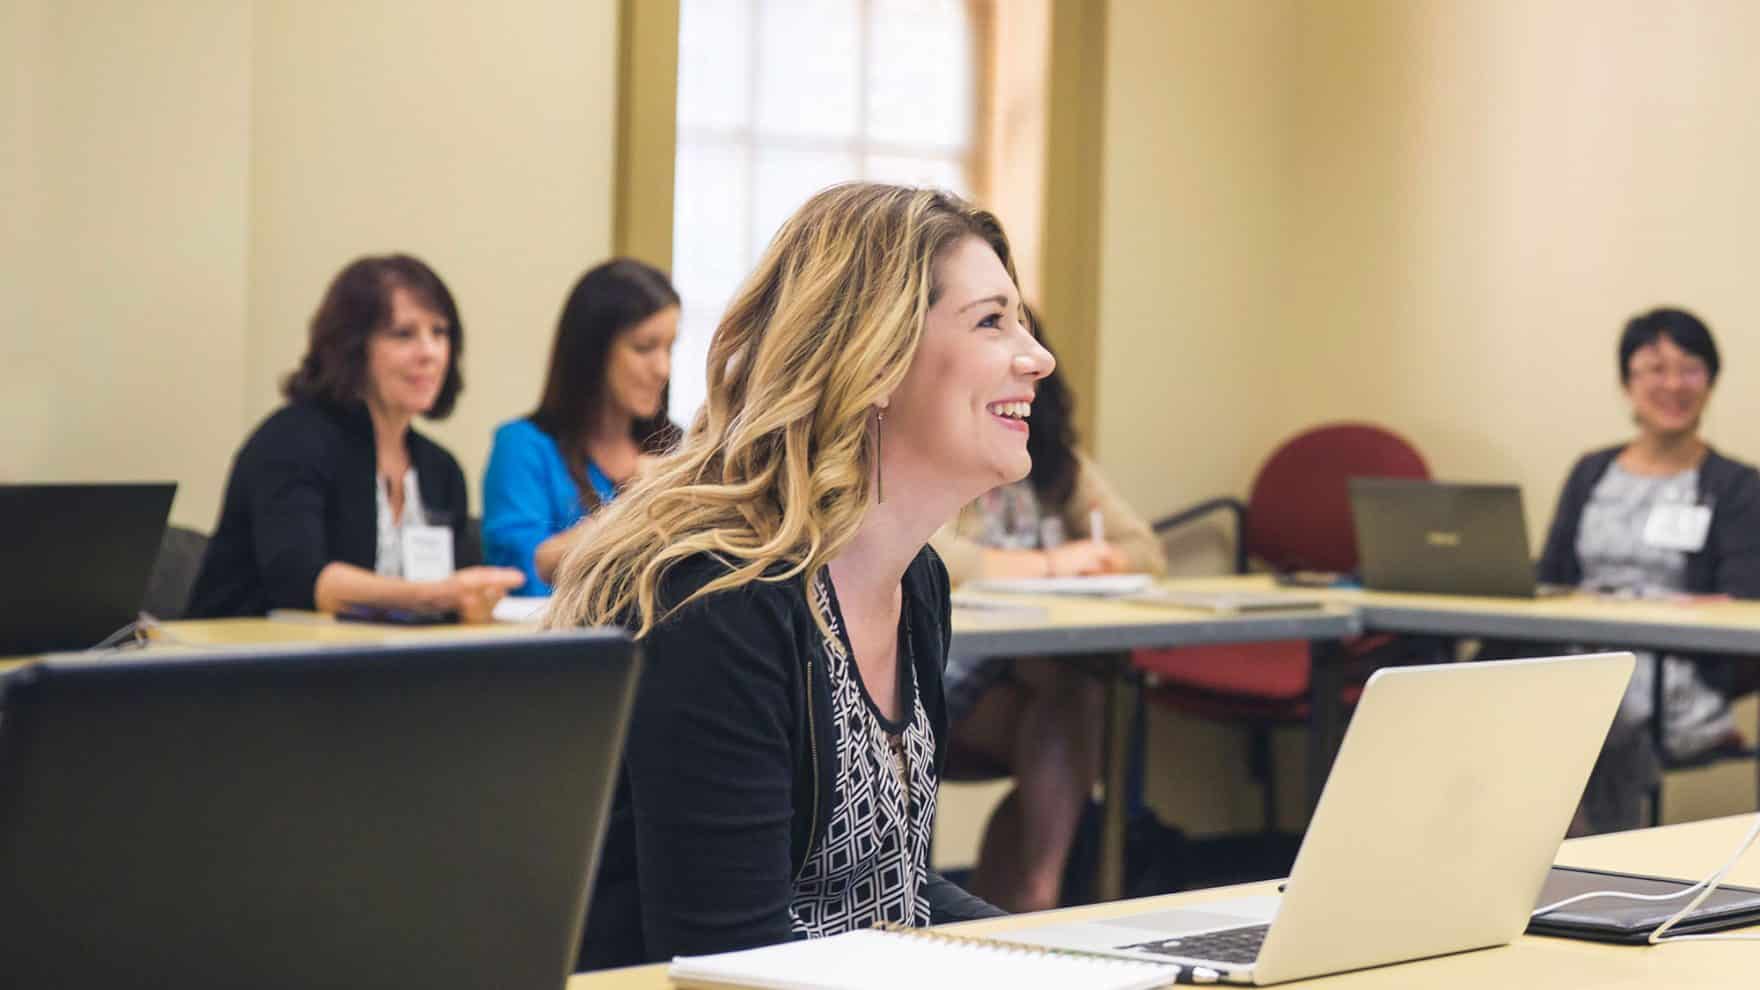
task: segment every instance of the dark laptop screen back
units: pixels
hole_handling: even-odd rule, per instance
[[[168,483],[131,484],[0,485],[0,546],[5,548],[8,564],[0,578],[0,657],[89,648],[134,619],[138,612],[163,536],[176,485]]]
[[[1357,535],[1359,559],[1364,587],[1375,590],[1532,598],[1536,592],[1534,566],[1529,556],[1525,518],[1519,488],[1508,485],[1477,485],[1389,479],[1354,478],[1349,481],[1352,515]]]
[[[490,636],[425,644],[132,661],[70,661],[21,671],[8,682],[0,728],[0,982],[23,987],[279,987],[560,988],[573,967],[590,879],[611,796],[640,658],[620,633]]]

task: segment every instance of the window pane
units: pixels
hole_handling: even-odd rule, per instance
[[[724,307],[710,308],[694,304],[687,298],[682,308],[679,335],[674,346],[669,387],[669,416],[676,423],[687,429],[706,396],[706,362],[709,343]]]
[[[764,134],[828,138],[850,138],[857,134],[860,53],[859,10],[856,0],[759,0],[757,85],[758,95],[756,127]]]
[[[870,53],[868,71],[866,137],[880,144],[900,144],[956,152],[969,145],[974,105],[973,40],[965,0],[870,0]]]
[[[751,257],[755,261],[781,224],[814,193],[837,182],[860,178],[859,166],[854,152],[841,150],[823,151],[759,147],[755,149],[754,170],[755,178]]]
[[[737,192],[747,187],[746,162],[742,149],[736,144],[681,142],[677,150],[673,235],[674,279],[681,294],[692,300],[729,295],[749,265],[744,250],[748,231],[747,200]]]
[[[696,142],[681,140],[677,146],[673,246],[673,281],[683,301],[679,337],[675,345],[670,401],[673,418],[684,425],[703,399],[704,361],[710,336],[735,289],[750,265],[744,249],[748,241],[747,189],[749,184],[744,146],[729,142]]]
[[[865,177],[876,181],[917,186],[929,186],[948,190],[969,197],[965,168],[959,159],[943,157],[915,157],[880,155],[870,155],[866,163]]]
[[[751,85],[750,0],[684,0],[680,8],[680,21],[677,118],[680,128],[727,130],[748,125]]]

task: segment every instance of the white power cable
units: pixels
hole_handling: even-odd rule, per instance
[[[1756,822],[1729,860],[1706,879],[1678,891],[1662,894],[1642,894],[1611,890],[1593,891],[1572,896],[1534,910],[1529,917],[1537,917],[1586,900],[1608,898],[1649,902],[1666,901],[1697,894],[1690,902],[1656,928],[1648,937],[1648,944],[1689,940],[1760,940],[1760,934],[1704,934],[1670,935],[1665,934],[1690,914],[1711,895],[1760,836],[1760,815],[1756,815]]]

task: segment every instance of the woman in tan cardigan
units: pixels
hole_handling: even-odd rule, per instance
[[[1016,785],[989,820],[971,884],[972,892],[1012,912],[1058,907],[1061,881],[1071,841],[1097,775],[1102,731],[1103,686],[1082,664],[1067,659],[991,657],[951,660],[944,675],[947,704],[952,729],[948,776],[979,776],[1000,771],[1012,773]],[[1165,573],[1165,552],[1149,526],[1118,497],[1091,460],[1076,450],[1070,397],[1056,372],[1040,382],[1032,406],[1028,449],[1033,465],[1027,479],[993,490],[968,506],[932,540],[954,584],[981,578],[1047,577],[1129,572]],[[1098,510],[1106,540],[1091,539],[1091,517]]]

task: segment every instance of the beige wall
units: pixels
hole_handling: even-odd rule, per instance
[[[255,24],[250,238],[249,409],[255,417],[276,405],[275,385],[302,353],[304,328],[327,282],[346,261],[359,254],[401,250],[421,256],[449,282],[466,328],[466,392],[448,422],[424,426],[458,457],[472,483],[474,512],[492,428],[535,407],[557,315],[574,278],[610,253],[617,53],[616,0],[536,0],[491,4],[386,0],[366,6],[351,0],[302,1],[262,5]]]
[[[1115,0],[1109,13],[1097,449],[1128,495],[1151,515],[1213,492],[1241,490],[1272,444],[1307,425],[1335,418],[1372,418],[1408,434],[1443,477],[1522,482],[1536,531],[1574,455],[1629,432],[1611,355],[1626,316],[1665,301],[1694,307],[1716,330],[1729,369],[1706,424],[1713,441],[1748,460],[1760,457],[1750,424],[1760,419],[1760,297],[1751,291],[1749,243],[1760,209],[1750,189],[1760,150],[1751,108],[1760,73],[1744,42],[1760,27],[1760,7],[1738,0],[1667,4],[1589,0],[1341,0],[1323,3],[1274,0]]]
[[[1738,0],[1662,4],[1597,0],[1112,0],[1107,35],[1097,449],[1107,469],[1146,515],[1162,513],[1210,493],[1240,492],[1276,440],[1314,423],[1342,418],[1378,420],[1410,436],[1443,478],[1520,482],[1537,539],[1563,476],[1577,453],[1630,432],[1613,371],[1616,332],[1631,313],[1667,301],[1694,307],[1716,330],[1728,366],[1706,425],[1709,437],[1732,454],[1760,460],[1760,295],[1753,291],[1751,238],[1760,218],[1751,178],[1760,167],[1760,134],[1752,110],[1760,79],[1749,41],[1760,31],[1760,6]],[[1158,719],[1156,748],[1182,772],[1155,776],[1153,796],[1164,812],[1197,831],[1253,824],[1258,802],[1240,779],[1238,737],[1203,723]],[[1752,773],[1741,767],[1672,809],[1700,814],[1752,806]],[[1297,806],[1299,736],[1282,745],[1285,807]],[[1181,556],[1185,568],[1216,568],[1211,545]]]
[[[277,403],[275,385],[301,351],[305,325],[329,277],[359,253],[405,250],[423,256],[450,282],[468,325],[467,390],[453,419],[432,430],[477,477],[493,425],[534,405],[556,315],[572,278],[610,252],[617,50],[617,0],[522,0],[494,5],[388,0],[373,3],[188,0],[149,3],[0,0],[1,116],[0,177],[9,203],[0,253],[0,317],[5,319],[0,472],[20,480],[170,477],[182,483],[173,519],[210,529],[229,459],[250,426]]]
[[[1287,165],[1293,153],[1287,56],[1293,31],[1288,4],[1274,0],[1117,0],[1108,12],[1102,188],[1098,358],[1094,447],[1121,490],[1147,517],[1162,515],[1206,497],[1242,491],[1267,444],[1278,397],[1270,387],[1266,367],[1285,331],[1277,278],[1286,266]],[[1214,568],[1220,561],[1213,545],[1192,543],[1175,561],[1175,569]]]
[[[177,514],[207,526],[221,476],[216,456],[236,442],[243,418],[241,378],[247,200],[249,11],[222,0],[169,4],[65,3],[7,0],[0,22],[10,83],[3,172],[8,202],[0,386],[0,472],[16,480],[172,479],[185,483]]]
[[[1707,319],[1728,365],[1706,424],[1711,440],[1744,459],[1760,459],[1760,294],[1754,292],[1752,234],[1760,225],[1760,199],[1752,193],[1760,146],[1753,108],[1760,80],[1750,41],[1760,30],[1760,6],[1739,0],[1685,2],[1380,0],[1295,6],[1299,48],[1293,61],[1297,155],[1290,200],[1295,248],[1279,348],[1264,355],[1277,368],[1277,433],[1333,416],[1374,418],[1409,434],[1444,478],[1520,482],[1536,537],[1545,525],[1564,473],[1578,452],[1630,434],[1613,358],[1618,331],[1628,315],[1661,303],[1685,304]]]

